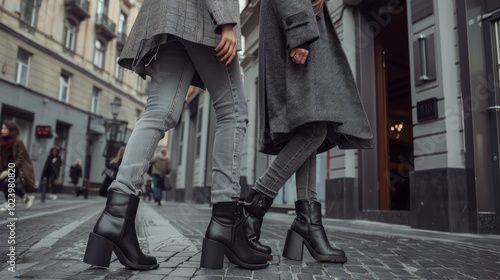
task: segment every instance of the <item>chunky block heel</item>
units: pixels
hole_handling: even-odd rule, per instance
[[[344,251],[342,250],[332,248],[328,240],[325,229],[322,224],[321,211],[321,204],[316,201],[299,200],[295,202],[296,217],[288,232],[283,253],[283,256],[295,260],[302,260],[303,254],[303,247],[306,247],[313,258],[319,261],[337,263],[344,263],[348,261]]]
[[[202,253],[200,267],[202,268],[221,269],[223,268],[224,258],[224,254],[225,246],[217,242],[209,239],[203,238]]]
[[[285,257],[289,259],[301,261],[303,258],[303,253],[304,241],[302,237],[298,234],[292,230],[288,230],[286,239],[283,252],[283,257]]]
[[[104,267],[109,267],[110,262],[113,248],[113,243],[106,239],[94,233],[90,233],[83,261],[88,264]]]

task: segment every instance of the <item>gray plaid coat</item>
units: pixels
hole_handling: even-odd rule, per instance
[[[316,152],[322,152],[337,146],[342,149],[370,148],[372,136],[371,128],[358,94],[355,81],[332,22],[326,4],[323,12],[318,17],[314,15],[310,0],[261,0],[259,52],[259,151],[269,154],[278,154],[285,144],[293,137],[295,129],[302,125],[313,122],[328,122],[328,136]],[[300,65],[293,62],[289,55],[291,50],[297,47],[307,48],[310,52],[306,64]]]
[[[238,40],[238,46],[241,47],[240,40],[241,35],[240,26],[239,4],[238,0],[145,0],[142,5],[119,58],[118,62],[121,66],[134,71],[145,79],[145,69],[144,65],[147,61],[148,56],[154,51],[156,47],[167,42],[169,38],[166,34],[174,35],[189,41],[209,46],[215,47],[219,44],[221,37],[221,25],[230,24],[234,26]]]

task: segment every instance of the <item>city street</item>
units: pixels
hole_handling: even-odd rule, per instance
[[[500,279],[500,236],[494,235],[455,234],[417,230],[402,226],[363,221],[348,221],[323,219],[331,244],[346,251],[348,262],[343,265],[316,262],[305,249],[303,261],[292,261],[281,257],[286,232],[294,217],[290,214],[269,213],[264,220],[262,242],[273,247],[274,259],[267,269],[253,271],[242,269],[226,261],[223,270],[199,269],[201,242],[211,214],[209,205],[164,202],[162,206],[141,200],[137,221],[137,230],[141,247],[158,259],[161,268],[150,271],[137,271],[124,268],[113,255],[112,263],[109,269],[95,268],[82,262],[88,235],[106,203],[104,198],[94,196],[87,200],[62,194],[57,200],[47,200],[44,204],[40,203],[39,196],[30,210],[16,212],[15,230],[8,227],[12,222],[4,211],[0,215],[0,279],[200,279],[385,279]],[[11,249],[8,240],[15,239],[15,273],[8,262]]]

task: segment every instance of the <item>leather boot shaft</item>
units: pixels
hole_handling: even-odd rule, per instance
[[[264,253],[269,260],[273,260],[271,255],[272,251],[270,247],[260,243],[261,228],[263,220],[264,215],[267,213],[273,202],[273,200],[258,192],[252,189],[247,197],[244,202],[245,216],[243,226],[244,231],[250,247],[255,250],[259,252]]]
[[[243,217],[243,202],[223,202],[217,203],[212,206],[212,217],[205,234],[202,252],[201,267],[222,269],[224,253],[231,262],[248,269],[260,269],[268,266],[267,259],[254,253],[249,246],[242,228]]]
[[[100,246],[107,246],[109,243],[123,265],[137,269],[151,269],[159,267],[155,258],[144,254],[141,249],[138,242],[135,225],[135,220],[139,202],[139,198],[134,195],[122,193],[114,190],[109,190],[106,205],[104,210],[97,222],[95,226],[87,247],[86,258],[86,262],[94,264],[94,260],[98,259]]]
[[[212,208],[212,216],[209,225],[206,230],[205,237],[209,239],[216,240],[225,241],[221,243],[230,244],[230,237],[231,237],[237,213],[237,202],[221,202],[213,205]]]
[[[93,232],[109,239],[114,242],[119,240],[125,230],[129,230],[130,224],[131,222],[135,224],[135,220],[139,202],[139,198],[133,195],[112,191],[108,196],[106,205],[102,215],[100,217],[95,226]],[[135,233],[135,225],[133,230]]]

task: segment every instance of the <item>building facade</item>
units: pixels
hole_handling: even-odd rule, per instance
[[[359,92],[374,133],[374,148],[367,150],[340,150],[336,148],[318,156],[317,186],[319,198],[325,206],[325,215],[331,218],[368,220],[408,225],[415,228],[443,231],[500,234],[500,167],[499,163],[500,105],[499,69],[500,61],[500,2],[492,0],[331,0],[326,2],[332,19],[356,79]],[[202,93],[196,105],[187,104],[182,124],[176,130],[177,137],[172,138],[172,158],[188,165],[174,172],[176,188],[203,190],[205,201],[209,201],[210,178],[210,160],[205,164],[195,164],[192,157],[198,146],[205,159],[210,159],[213,118],[207,95]],[[248,0],[241,14],[242,31],[245,43],[241,64],[250,116],[241,167],[243,194],[269,166],[273,158],[257,152],[258,110],[257,100],[259,16],[260,0]],[[293,177],[284,187],[274,202],[276,206],[287,205],[292,206],[295,200],[295,186]],[[177,200],[203,202],[184,192]],[[196,144],[199,131],[207,131],[202,141],[203,145]],[[204,174],[199,181],[187,171]],[[202,108],[204,119],[200,120],[197,114]]]
[[[35,176],[39,179],[46,158],[51,147],[56,146],[61,149],[64,166],[63,171],[65,184],[69,185],[69,168],[75,159],[81,159],[84,166],[85,180],[82,184],[99,185],[103,179],[101,174],[107,157],[112,157],[118,146],[125,143],[145,105],[147,83],[135,74],[120,67],[116,62],[141,5],[142,1],[134,0],[8,0],[0,1],[0,68],[0,112],[2,120],[14,119],[21,128],[23,139],[34,162]],[[120,104],[114,109],[112,104]]]

